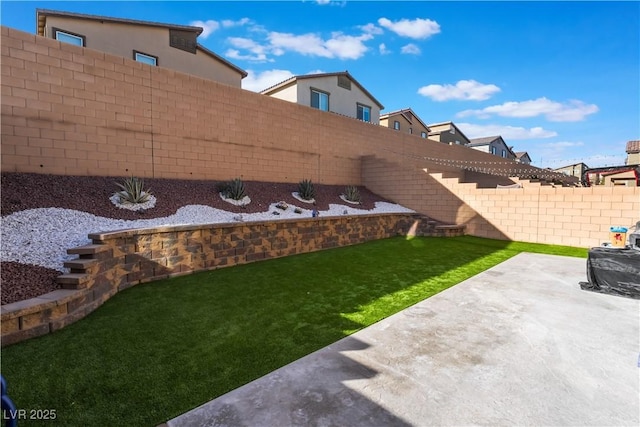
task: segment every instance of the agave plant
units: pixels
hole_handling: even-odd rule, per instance
[[[345,188],[344,195],[345,199],[352,202],[356,203],[360,203],[361,199],[361,198],[358,187],[350,185]]]
[[[298,188],[298,193],[299,197],[305,200],[313,200],[315,197],[315,189],[313,184],[310,180],[304,179],[299,183]]]
[[[127,178],[121,183],[115,183],[121,190],[116,193],[119,198],[119,203],[141,204],[149,201],[151,194],[150,189],[144,189],[144,180],[133,176],[128,178]]]
[[[242,200],[246,195],[245,187],[243,181],[239,178],[235,178],[227,183],[223,193],[225,197],[235,200]]]

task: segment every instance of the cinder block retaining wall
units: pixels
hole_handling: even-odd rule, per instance
[[[55,331],[88,315],[119,291],[138,284],[170,277],[268,259],[350,245],[400,235],[419,235],[452,236],[464,234],[464,227],[438,225],[416,214],[379,214],[367,215],[256,222],[162,227],[158,228],[127,230],[89,235],[92,244],[67,250],[71,254],[78,254],[78,259],[65,263],[71,272],[58,277],[63,288],[36,298],[5,305],[0,308],[3,346]]]

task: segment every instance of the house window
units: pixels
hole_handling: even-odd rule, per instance
[[[456,145],[460,145],[460,141],[458,140],[456,140],[455,143]]]
[[[412,134],[413,132],[412,128],[409,128],[409,134]]]
[[[158,58],[155,56],[147,54],[137,51],[133,51],[134,60],[147,64],[154,66],[158,66]]]
[[[491,147],[491,154],[495,155],[497,154],[497,150],[496,147],[492,146]]]
[[[311,107],[324,111],[329,111],[329,94],[325,92],[322,92],[311,88]]]
[[[370,122],[371,120],[371,108],[367,106],[361,104],[357,104],[357,117],[358,119],[366,122]]]
[[[421,133],[421,137],[423,138],[427,138],[427,133],[423,131]]]
[[[505,158],[506,158],[506,150],[502,149],[502,157]]]
[[[394,121],[394,130],[400,130],[400,125],[399,121]]]
[[[337,80],[337,84],[338,86],[348,90],[351,90],[351,80],[345,75],[338,75]]]
[[[53,28],[54,38],[59,41],[75,45],[84,47],[86,44],[86,40],[85,36],[78,34],[73,33],[55,28]]]

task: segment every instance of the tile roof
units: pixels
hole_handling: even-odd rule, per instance
[[[36,26],[38,35],[44,35],[44,28],[47,15],[48,16],[52,16],[67,17],[81,19],[102,21],[129,24],[148,26],[159,27],[178,30],[196,32],[198,35],[202,33],[203,28],[194,26],[189,26],[169,24],[149,21],[134,20],[96,15],[83,14],[79,13],[42,9],[36,9]]]
[[[628,154],[640,152],[640,140],[631,140],[633,141],[628,141],[626,147],[626,151]]]
[[[470,142],[469,146],[476,146],[487,145],[496,140],[502,137],[500,136],[490,136],[488,137],[474,138],[469,140]]]

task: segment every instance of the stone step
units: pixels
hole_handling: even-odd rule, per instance
[[[77,259],[69,261],[64,262],[64,267],[73,270],[82,270],[79,272],[85,272],[98,262],[96,259],[86,258],[88,259]],[[74,271],[77,273],[79,271]]]
[[[67,249],[67,254],[74,255],[78,255],[80,259],[101,259],[110,257],[113,252],[111,247],[107,245],[97,244],[89,244],[77,247],[69,249]]]
[[[60,284],[63,289],[82,289],[87,288],[90,279],[90,275],[82,273],[66,273],[68,274],[63,274],[57,277],[57,283]]]
[[[95,254],[107,251],[111,249],[108,245],[94,244],[88,244],[86,245],[77,247],[66,250],[68,254],[84,255],[91,254]]]

